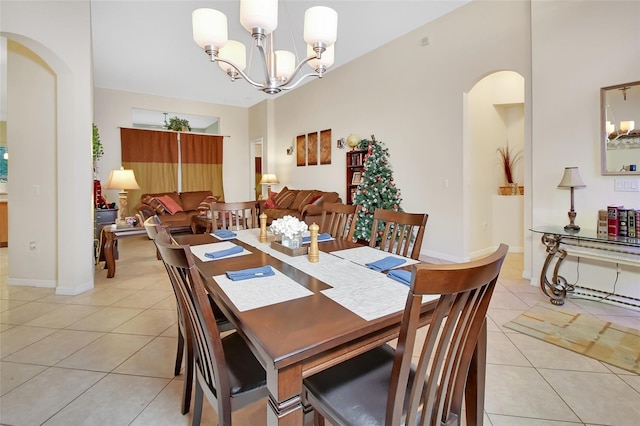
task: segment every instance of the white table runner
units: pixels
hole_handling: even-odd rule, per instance
[[[398,255],[367,246],[353,248],[335,251],[330,253],[334,255],[365,267],[367,263],[371,263],[388,257],[392,257],[404,260],[406,262],[396,267],[402,267],[418,263],[419,261]]]

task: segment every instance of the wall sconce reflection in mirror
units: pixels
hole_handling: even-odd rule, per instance
[[[286,149],[287,156],[288,155],[293,155],[294,150],[293,146],[291,146]]]

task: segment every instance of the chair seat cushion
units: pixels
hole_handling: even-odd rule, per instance
[[[255,390],[266,385],[266,375],[265,371],[253,354],[243,339],[239,334],[235,332],[221,339],[225,354],[225,360],[228,368],[231,394],[232,396]]]
[[[309,377],[304,380],[304,386],[311,393],[308,397],[311,405],[319,407],[329,415],[328,420],[333,423],[331,417],[340,425],[384,425],[391,372],[393,364],[394,351],[389,345],[384,345]],[[413,372],[408,382],[413,383]]]

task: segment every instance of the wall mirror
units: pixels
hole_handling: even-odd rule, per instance
[[[640,81],[600,88],[601,107],[602,175],[627,175],[640,174]]]

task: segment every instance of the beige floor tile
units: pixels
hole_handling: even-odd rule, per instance
[[[634,316],[629,316],[607,315],[596,315],[596,317],[602,320],[620,325],[627,327],[634,328],[640,331],[640,317]]]
[[[50,368],[0,398],[0,423],[10,425],[37,425],[41,424],[68,404],[101,379],[106,374],[102,373],[55,368]]]
[[[92,331],[98,331],[109,332],[115,328],[123,324],[143,311],[143,309],[131,308],[106,307],[97,312],[86,317],[66,327],[70,329]]]
[[[0,332],[0,358],[4,359],[6,357],[36,342],[57,331],[54,329],[38,327],[15,326],[7,331]]]
[[[15,286],[10,293],[12,300],[33,301],[37,300],[50,295],[54,294],[55,289],[51,288],[31,287]]]
[[[516,294],[529,293],[535,294],[542,293],[541,288],[537,285],[530,285],[530,281],[521,278],[519,279],[512,279],[500,278],[499,282],[503,287]]]
[[[6,299],[0,299],[0,312],[3,312],[17,307],[25,304],[29,302],[27,301],[20,300]]]
[[[28,364],[13,363],[12,362],[0,362],[0,396],[5,394],[45,370],[48,367]]]
[[[173,295],[173,291],[144,290],[139,290],[134,294],[118,301],[111,306],[140,308],[148,308],[158,303],[169,296]]]
[[[493,364],[508,365],[523,366],[530,367],[531,363],[527,359],[509,339],[501,332],[488,332],[487,341],[487,363]]]
[[[165,337],[178,337],[178,332],[179,330],[178,323],[176,322],[161,334],[160,335],[160,336]]]
[[[530,307],[540,304],[546,306],[549,302],[549,298],[540,291],[539,292],[533,293],[524,292],[520,293],[515,293],[516,297],[517,297],[527,305]]]
[[[159,394],[140,414],[131,424],[131,426],[190,426],[192,412],[186,415],[182,415],[180,411],[181,405],[183,382],[180,380],[172,380]],[[261,423],[247,423],[254,425],[258,425]]]
[[[111,372],[152,340],[152,336],[145,336],[109,333],[92,342],[70,356],[59,362],[57,366],[62,367],[98,371]]]
[[[526,335],[519,333],[510,333],[506,338],[510,339],[514,344],[531,363],[535,368],[542,368],[579,371],[604,372],[610,372],[602,363],[592,358],[581,355],[571,351]]]
[[[114,333],[118,333],[139,334],[156,336],[162,333],[177,321],[177,312],[169,310],[145,310],[137,316],[118,327],[113,330]]]
[[[494,414],[535,418],[547,420],[574,421],[580,421],[569,407],[535,369],[526,367],[496,365],[487,365],[485,410],[490,416]]]
[[[490,308],[488,311],[487,316],[500,328],[502,332],[509,333],[513,333],[516,331],[504,327],[505,324],[522,314],[525,310],[514,310],[504,309]]]
[[[128,425],[158,394],[167,385],[169,380],[156,378],[109,374],[54,416],[43,424],[48,426],[59,425],[94,425],[98,426],[107,425]]]
[[[50,303],[30,302],[9,310],[0,313],[0,322],[2,323],[18,325],[26,323],[54,310],[59,309],[62,305]]]
[[[115,373],[148,376],[153,377],[174,378],[173,372],[174,368],[177,349],[177,338],[157,337],[132,356],[126,361],[114,370]]]
[[[151,307],[151,309],[161,309],[176,310],[177,306],[176,297],[175,299],[175,295],[172,290],[171,292],[171,296],[167,297],[164,299],[160,301]]]
[[[489,426],[571,426],[582,425],[582,422],[569,422],[545,420],[540,419],[497,415],[488,415],[490,422]]]
[[[65,305],[57,309],[28,322],[24,325],[31,326],[37,326],[55,328],[63,328],[81,319],[102,309],[102,308],[94,306],[74,305]]]
[[[0,333],[4,331],[9,330],[11,328],[15,327],[15,325],[11,324],[4,324],[0,323]]]
[[[494,292],[493,296],[490,303],[490,308],[501,309],[522,310],[526,310],[530,307],[515,295],[508,291],[506,292]]]
[[[540,373],[562,397],[583,422],[588,423],[604,424],[620,426],[637,426],[640,418],[640,394],[618,376],[611,374],[540,369]]]
[[[620,378],[631,386],[638,392],[640,392],[640,377],[639,375],[631,374],[627,374],[625,375],[619,375]]]
[[[603,315],[626,316],[633,316],[640,317],[640,312],[631,309],[627,309],[621,306],[592,300],[580,299],[572,299],[573,303],[581,307],[586,311],[594,315]]]
[[[9,361],[52,366],[103,335],[102,333],[70,330],[60,330],[3,359]]]
[[[75,297],[71,303],[84,305],[105,306],[109,306],[118,301],[135,293],[136,290],[105,288],[95,288]]]

